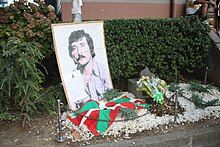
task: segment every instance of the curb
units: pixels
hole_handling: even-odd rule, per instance
[[[142,147],[153,147],[151,146],[160,147],[219,147],[220,145],[220,124],[217,125],[212,127],[210,127],[204,128],[186,131],[179,131],[171,133],[164,134],[146,137],[142,137],[137,139],[120,141],[116,142],[107,143],[92,145],[89,146],[94,147]]]

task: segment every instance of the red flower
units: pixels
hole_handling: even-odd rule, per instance
[[[32,18],[31,14],[30,14],[26,12],[25,13],[24,11],[23,16],[26,20],[31,20]]]

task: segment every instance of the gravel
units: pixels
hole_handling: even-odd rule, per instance
[[[179,85],[183,91],[183,96],[178,96],[178,102],[180,107],[184,109],[184,111],[182,114],[178,113],[177,116],[177,123],[180,124],[184,125],[184,123],[189,122],[197,122],[202,119],[219,118],[220,116],[220,91],[216,88],[211,89],[209,93],[206,93],[192,92],[202,97],[203,101],[207,102],[211,100],[218,99],[219,101],[217,105],[215,106],[210,106],[203,109],[197,108],[194,104],[190,99],[192,95],[192,93],[189,89],[189,84],[180,83]],[[122,136],[123,134],[123,138],[128,139],[130,138],[130,135],[135,133],[144,131],[145,130],[151,130],[161,125],[169,124],[174,122],[174,117],[173,115],[169,115],[157,116],[155,114],[151,114],[148,110],[144,109],[145,110],[139,110],[138,115],[144,115],[134,120],[124,121],[116,121],[122,119],[119,117],[117,117],[115,122],[108,128],[106,132],[101,135],[104,136],[115,136],[113,137]],[[69,128],[68,134],[68,138],[72,138],[73,143],[74,142],[79,141],[79,140],[74,139],[72,135],[70,130],[73,128],[77,130],[80,134],[82,138],[80,139],[83,140],[87,140],[91,139],[94,135],[84,126],[79,127],[75,126],[70,122],[68,120],[64,120],[63,123],[66,128]],[[173,93],[168,91],[166,95],[171,101],[171,95],[172,97]],[[63,113],[63,118],[65,118],[65,116],[69,113],[65,113],[64,115]],[[125,93],[128,94],[126,95],[133,96],[133,95],[129,93]]]

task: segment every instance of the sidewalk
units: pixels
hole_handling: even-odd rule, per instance
[[[220,124],[217,125],[212,127],[202,128],[197,130],[197,129],[186,131],[179,131],[171,133],[164,134],[146,137],[142,137],[137,139],[130,140],[126,140],[119,142],[114,142],[101,144],[91,145],[91,147],[134,147],[132,146],[141,147],[190,147],[219,147],[220,145]]]

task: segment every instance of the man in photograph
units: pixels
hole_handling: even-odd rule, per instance
[[[99,100],[103,98],[103,93],[105,93],[107,89],[112,89],[112,85],[106,81],[108,75],[105,74],[105,70],[102,69],[104,65],[100,65],[95,59],[95,56],[93,40],[89,34],[84,32],[84,30],[77,30],[72,32],[69,38],[69,55],[73,60],[76,65],[76,69],[79,70],[83,78],[84,86],[84,92],[85,92],[87,96],[86,98],[82,98],[82,102],[84,103],[90,99],[97,100]]]

